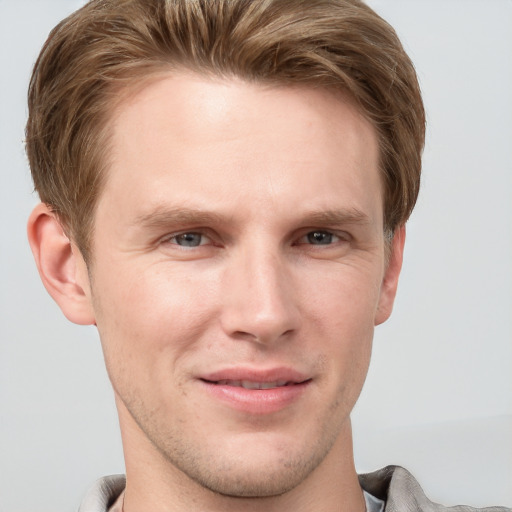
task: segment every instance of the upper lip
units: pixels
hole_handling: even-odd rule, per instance
[[[227,381],[248,381],[258,383],[280,382],[293,383],[299,383],[307,381],[311,378],[303,373],[291,368],[285,367],[278,367],[263,369],[258,369],[246,367],[234,367],[217,370],[213,372],[201,375],[199,379],[210,382]]]

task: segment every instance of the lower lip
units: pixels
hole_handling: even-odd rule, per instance
[[[229,406],[242,412],[260,415],[268,414],[280,411],[297,401],[311,383],[311,381],[307,381],[297,384],[267,389],[257,389],[255,390],[232,386],[215,384],[207,381],[201,381],[207,391],[215,398],[225,403]]]

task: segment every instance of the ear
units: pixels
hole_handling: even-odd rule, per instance
[[[391,314],[397,290],[399,277],[402,265],[403,257],[403,253],[406,233],[405,226],[400,226],[395,232],[391,244],[389,258],[382,282],[379,301],[375,319],[375,325],[379,325],[387,320]]]
[[[46,289],[59,306],[66,317],[72,322],[83,325],[94,324],[95,321],[91,298],[89,278],[85,262],[79,250],[72,243],[65,233],[56,215],[45,204],[41,203],[34,208],[29,218],[27,228],[29,241],[41,279]]]

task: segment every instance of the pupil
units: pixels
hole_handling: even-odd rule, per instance
[[[195,233],[183,233],[177,237],[177,241],[178,245],[193,247],[201,245],[200,244],[201,239],[199,234]]]
[[[315,231],[317,232],[312,232],[308,234],[308,241],[312,244],[330,244],[332,241],[332,234],[327,232],[319,231]]]

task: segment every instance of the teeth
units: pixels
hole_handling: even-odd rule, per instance
[[[261,390],[270,389],[285,386],[291,384],[288,382],[283,380],[271,382],[258,382],[242,380],[241,381],[227,380],[221,380],[216,383],[222,385],[226,385],[236,387],[242,387],[246,389],[257,390]]]

